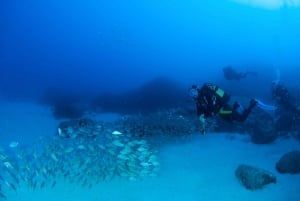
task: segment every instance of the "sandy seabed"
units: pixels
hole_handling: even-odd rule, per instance
[[[277,201],[300,201],[300,175],[279,174],[275,169],[275,164],[284,153],[293,150],[300,150],[300,142],[292,138],[284,139],[279,139],[274,143],[267,145],[258,145],[251,143],[248,136],[236,134],[222,133],[209,133],[204,136],[196,134],[191,136],[189,140],[181,143],[171,143],[160,149],[159,156],[161,167],[158,177],[148,177],[138,181],[130,181],[118,179],[100,183],[90,188],[80,186],[63,181],[57,181],[57,185],[52,189],[49,185],[42,189],[33,190],[26,187],[19,188],[17,192],[11,191],[5,192],[8,201],[151,201],[222,201],[264,201],[268,200]],[[30,133],[30,140],[42,134],[50,135],[55,132],[58,121],[52,118],[49,109],[27,103],[8,103],[0,105],[1,112],[0,119],[1,145],[5,147],[10,140],[17,140],[28,143],[27,135]],[[243,187],[235,177],[234,172],[239,164],[246,164],[269,170],[277,176],[277,183],[267,185],[264,189],[253,191],[248,190]]]

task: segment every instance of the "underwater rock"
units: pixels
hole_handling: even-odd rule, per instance
[[[254,131],[251,135],[251,141],[256,144],[268,144],[276,140],[277,138],[277,133],[273,131],[264,131],[260,129],[255,129],[255,133]]]
[[[97,97],[93,102],[93,106],[97,108],[101,108],[101,112],[114,112],[122,114],[136,114],[138,113],[147,114],[163,109],[168,109],[182,105],[186,102],[184,98],[186,93],[185,88],[175,81],[166,77],[158,77],[144,84],[138,88],[124,93],[115,95],[109,94],[102,94]]]
[[[266,185],[272,183],[276,183],[276,177],[271,173],[265,170],[251,166],[243,164],[239,165],[235,172],[235,174],[236,176],[243,185],[245,187],[250,190],[254,190],[261,189]]]
[[[57,119],[77,119],[83,117],[87,109],[85,105],[89,103],[89,95],[87,94],[81,94],[84,92],[80,91],[80,93],[69,90],[63,89],[63,87],[58,87],[60,88],[52,88],[46,89],[44,93],[40,98],[39,103],[43,105],[46,105],[51,107],[53,116]]]
[[[292,151],[283,155],[280,159],[276,164],[276,168],[279,173],[286,173],[295,174],[300,173],[300,151]]]
[[[287,111],[282,108],[279,108],[277,112],[278,113],[276,119],[275,125],[275,129],[278,131],[288,131],[293,130],[293,129],[295,122],[295,116],[293,115],[291,115],[290,111]]]
[[[57,103],[52,108],[53,116],[57,119],[62,119],[66,118],[73,119],[81,118],[84,114],[84,110],[76,105],[75,104],[71,104]]]
[[[266,114],[258,114],[256,117],[256,119],[253,126],[253,131],[251,135],[251,141],[256,144],[267,144],[272,142],[276,140],[278,136],[276,131],[274,128],[274,122],[273,117]]]

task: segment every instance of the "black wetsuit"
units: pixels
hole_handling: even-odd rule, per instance
[[[297,104],[295,104],[295,100],[294,99],[290,94],[287,88],[281,84],[275,84],[277,85],[273,86],[272,95],[272,99],[276,101],[279,106],[284,108],[285,109],[289,111],[291,111],[299,113],[297,106]]]
[[[214,116],[214,115],[218,114],[225,120],[229,122],[238,121],[245,121],[250,113],[252,108],[257,103],[253,103],[246,109],[241,109],[241,106],[237,103],[236,102],[232,108],[229,104],[230,96],[230,95],[225,92],[216,85],[209,83],[205,83],[201,88],[197,88],[198,92],[198,95],[196,99],[197,115],[199,116],[203,114],[205,118]]]

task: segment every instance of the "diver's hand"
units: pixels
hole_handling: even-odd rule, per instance
[[[205,126],[206,122],[204,115],[205,114],[203,114],[199,116],[199,120],[201,124],[200,127],[201,125],[201,130],[200,131],[202,135],[205,135],[206,131],[206,130]]]

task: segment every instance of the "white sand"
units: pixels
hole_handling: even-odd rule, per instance
[[[53,188],[47,187],[41,190],[34,191],[26,188],[19,189],[17,193],[11,191],[6,193],[9,201],[104,201],[182,201],[231,201],[235,200],[242,201],[264,201],[268,200],[277,201],[300,201],[300,174],[296,175],[282,175],[277,173],[275,169],[275,163],[282,155],[288,151],[296,149],[300,150],[300,142],[292,139],[281,139],[270,145],[257,145],[253,144],[249,141],[248,137],[236,134],[223,134],[208,134],[204,136],[196,135],[191,137],[189,142],[168,145],[160,151],[161,172],[159,176],[154,178],[146,178],[142,181],[119,181],[104,182],[97,185],[90,189],[78,186],[61,181]],[[1,107],[1,141],[4,133],[9,134],[12,140],[21,136],[20,143],[29,134],[31,138],[37,136],[41,133],[48,135],[52,133],[56,126],[57,121],[52,119],[49,110],[38,107],[31,104],[8,104],[5,108]],[[268,185],[263,190],[251,191],[247,190],[239,183],[235,177],[234,172],[237,166],[242,163],[252,165],[269,170],[277,175],[277,183]],[[2,121],[6,118],[5,125]]]

